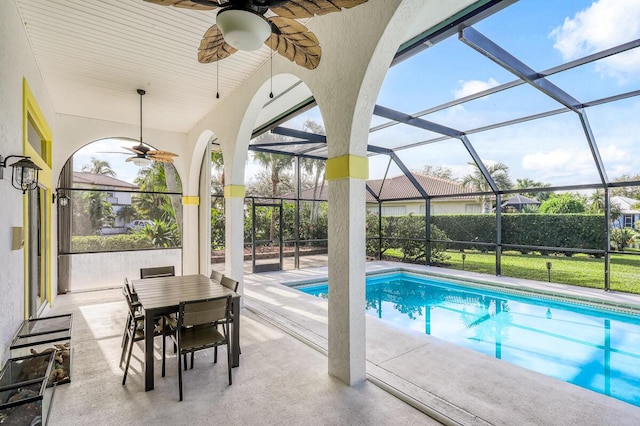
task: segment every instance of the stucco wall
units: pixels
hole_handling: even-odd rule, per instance
[[[176,275],[182,275],[182,249],[168,249],[166,250],[150,250],[104,253],[94,253],[69,255],[71,259],[71,274],[69,291],[82,291],[121,287],[125,277],[130,280],[140,278],[140,268],[149,267],[167,266],[174,265],[176,270]]]
[[[5,157],[9,155],[18,155],[23,153],[22,110],[22,96],[23,78],[26,79],[50,127],[55,131],[55,117],[34,59],[31,53],[17,8],[13,1],[2,2],[2,11],[0,15],[0,155]],[[23,194],[10,185],[11,169],[5,169],[4,178],[0,183],[0,258],[2,262],[2,273],[0,279],[0,364],[4,365],[9,356],[8,348],[13,335],[23,320],[25,313],[24,250],[11,250],[11,227],[23,227]]]

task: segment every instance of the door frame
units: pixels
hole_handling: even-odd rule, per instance
[[[40,309],[46,300],[49,305],[53,303],[52,285],[53,234],[52,219],[52,210],[53,202],[50,203],[46,200],[53,200],[52,157],[52,132],[25,78],[23,78],[23,117],[22,124],[23,146],[23,155],[30,157],[32,161],[42,169],[39,173],[39,188],[43,189],[41,223],[41,227],[44,231],[41,236],[41,244],[45,253],[41,260],[40,268],[42,272],[40,279]],[[23,198],[24,259],[24,319],[37,316],[40,312],[30,312],[29,263],[29,254],[27,249],[29,242],[29,227],[28,198],[25,194]],[[40,149],[36,150],[29,141],[29,124],[34,128],[40,138]]]

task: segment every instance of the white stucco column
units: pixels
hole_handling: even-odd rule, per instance
[[[365,303],[365,182],[368,175],[368,160],[364,157],[346,155],[327,160],[326,172],[329,183],[329,255],[330,263],[329,284],[328,363],[329,373],[350,386],[366,380],[366,332]]]
[[[198,237],[199,233],[198,212],[200,200],[199,196],[192,196],[186,195],[182,197],[183,211],[183,223],[182,236],[183,252],[182,271],[183,275],[190,274],[196,274],[200,272],[198,250],[199,242]]]
[[[225,275],[226,275],[240,282],[238,292],[243,295],[243,285],[244,241],[244,205],[245,187],[242,185],[228,185],[224,187],[225,205]]]

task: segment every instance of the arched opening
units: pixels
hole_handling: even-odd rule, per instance
[[[172,162],[160,161],[137,162],[142,166],[134,164],[133,158],[140,157],[129,150],[139,142],[124,138],[107,138],[90,143],[75,152],[67,161],[62,170],[58,183],[59,293],[120,286],[121,276],[137,276],[139,268],[153,266],[174,265],[179,272],[182,266],[182,183]]]

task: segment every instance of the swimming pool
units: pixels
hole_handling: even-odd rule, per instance
[[[585,388],[640,406],[640,316],[620,311],[564,301],[554,298],[533,294],[529,296],[520,291],[487,289],[480,285],[457,283],[442,279],[402,272],[367,277],[366,306],[367,313],[404,327],[416,330],[453,343]],[[297,286],[298,290],[321,297],[327,297],[327,282]]]

